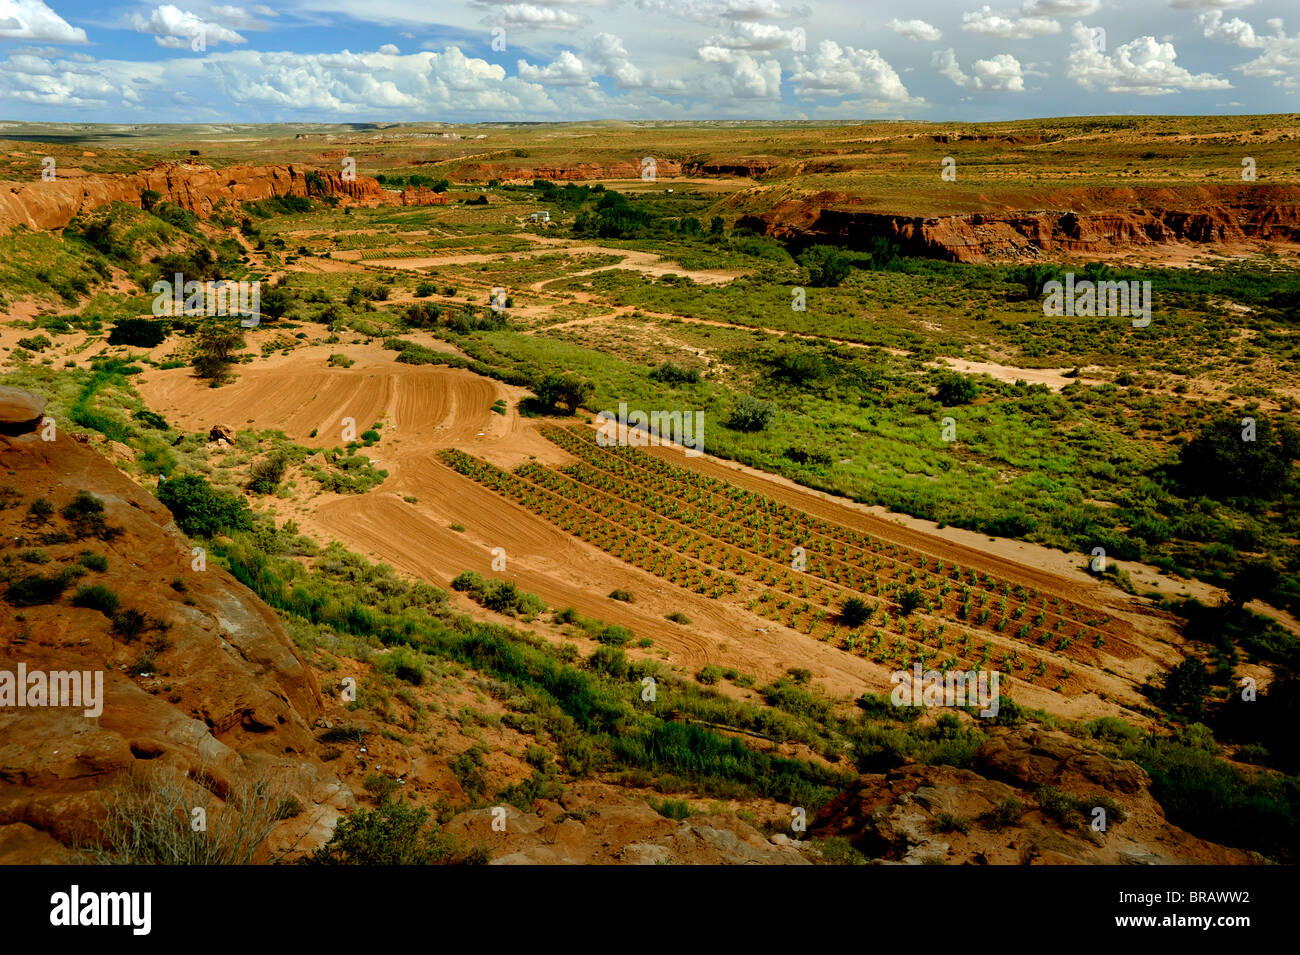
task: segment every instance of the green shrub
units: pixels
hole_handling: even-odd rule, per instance
[[[74,537],[79,540],[89,537],[95,537],[105,541],[110,541],[121,534],[121,529],[107,525],[104,516],[104,506],[101,500],[85,490],[79,490],[73,500],[61,511],[63,517],[69,524]]]
[[[940,404],[946,407],[951,407],[970,403],[979,395],[979,389],[973,380],[966,376],[955,374],[951,374],[944,377],[938,385],[936,397]]]
[[[843,624],[851,628],[859,627],[869,622],[874,612],[873,608],[863,599],[856,597],[850,597],[843,602],[840,611],[840,619]]]
[[[489,858],[482,848],[466,848],[429,824],[430,810],[411,806],[399,800],[385,800],[376,810],[360,809],[340,819],[329,842],[314,853],[308,860],[314,864],[377,866],[386,865],[483,864]]]
[[[422,685],[427,677],[427,668],[423,657],[408,648],[399,646],[376,659],[376,669],[413,685]]]
[[[109,588],[101,584],[79,586],[72,600],[74,606],[98,610],[106,616],[111,616],[118,610],[119,599],[116,593]]]
[[[189,536],[213,537],[221,533],[252,529],[252,515],[248,504],[241,498],[214,488],[201,475],[185,475],[159,482],[156,496],[172,513],[180,529]]]
[[[852,271],[852,266],[844,252],[837,247],[825,245],[816,245],[811,247],[799,257],[799,262],[808,270],[808,284],[814,287],[833,287],[841,285]]]
[[[999,802],[994,808],[980,818],[989,828],[999,832],[1005,829],[1017,825],[1024,810],[1023,804],[1013,797],[1007,797]]]
[[[38,574],[12,579],[4,598],[13,606],[32,606],[49,604],[59,599],[70,583],[70,579],[62,573],[43,576]]]
[[[288,465],[287,455],[278,451],[253,463],[249,470],[248,490],[257,494],[270,494],[275,493],[286,472]]]
[[[168,322],[155,319],[139,318],[123,318],[115,321],[107,339],[107,344],[146,348],[153,348],[165,341],[172,328]]]
[[[682,365],[669,361],[665,361],[651,370],[648,376],[653,380],[667,384],[698,384],[702,378],[700,370],[696,367]]]
[[[691,815],[690,805],[684,800],[665,799],[660,802],[651,799],[648,804],[658,813],[667,818],[675,820],[685,820]]]
[[[957,832],[968,834],[972,826],[971,821],[965,817],[945,811],[939,811],[934,814],[934,823],[936,831],[943,833]]]
[[[775,408],[771,403],[765,402],[746,394],[741,394],[737,400],[725,425],[733,430],[752,433],[766,430],[775,418]]]

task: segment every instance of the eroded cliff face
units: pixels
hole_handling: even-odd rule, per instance
[[[250,781],[264,780],[278,799],[295,800],[302,811],[278,824],[265,848],[308,850],[327,841],[340,812],[355,806],[352,794],[316,756],[312,728],[323,707],[319,686],[271,609],[213,562],[196,571],[189,541],[178,531],[168,510],[96,452],[61,433],[52,442],[14,422],[0,430],[0,565],[10,582],[0,600],[0,674],[75,672],[101,674],[103,693],[94,716],[84,706],[16,705],[0,693],[0,863],[66,862],[68,847],[95,839],[109,806],[133,773],[195,791],[195,804],[221,807]],[[83,535],[60,513],[84,489],[103,502],[103,522],[117,533]],[[141,633],[117,623],[102,607],[72,605],[77,587],[97,584],[116,595],[118,609],[138,612],[146,623]],[[48,578],[70,576],[64,592],[32,603],[14,596],[15,581],[35,575]],[[107,559],[107,570],[75,569],[87,550]],[[41,498],[53,504],[54,514],[43,522],[29,516],[29,506]],[[40,551],[46,560],[31,564],[32,551]]]
[[[822,243],[865,249],[873,238],[884,237],[895,241],[906,253],[963,262],[1027,259],[1044,254],[1109,255],[1141,247],[1180,243],[1211,246],[1251,241],[1300,242],[1300,187],[1245,184],[1183,189],[1121,189],[1055,193],[1044,197],[1045,210],[976,213],[927,217],[902,215],[862,209],[860,200],[834,193],[821,193],[778,203],[767,213],[742,217],[737,224],[799,246]]]
[[[134,174],[77,176],[45,181],[0,183],[0,232],[21,224],[33,229],[61,229],[83,212],[118,201],[140,206],[142,193],[149,189],[201,217],[206,219],[223,200],[229,205],[284,195],[307,196],[307,173],[312,170],[319,175],[327,193],[360,205],[376,205],[393,198],[371,177],[359,176],[345,181],[339,172],[324,171],[296,165],[239,165],[215,169],[199,163],[166,163]]]

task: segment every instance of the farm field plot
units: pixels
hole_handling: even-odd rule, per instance
[[[713,598],[740,597],[746,608],[790,629],[893,668],[979,669],[994,663],[1017,680],[1070,697],[1112,684],[1106,674],[1124,670],[1140,656],[1129,625],[1093,608],[875,538],[756,494],[669,464],[635,449],[599,447],[590,430],[549,428],[543,434],[582,462],[559,469],[529,462],[509,472],[460,451],[446,449],[439,455],[448,465],[598,547],[677,586]],[[844,600],[855,597],[875,598],[867,619],[850,626],[839,619]],[[805,552],[797,570],[791,567],[791,553]]]

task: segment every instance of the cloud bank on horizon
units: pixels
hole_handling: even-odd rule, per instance
[[[900,18],[897,5],[863,0],[445,0],[429,4],[397,0],[287,0],[274,6],[196,2],[103,4],[86,0],[0,0],[0,119],[73,122],[559,121],[593,119],[869,119],[984,120],[1061,115],[1125,113],[1263,113],[1300,111],[1300,21],[1291,0],[1022,0],[994,6],[965,0],[914,0]]]

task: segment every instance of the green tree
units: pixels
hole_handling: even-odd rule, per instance
[[[1275,429],[1268,418],[1253,419],[1253,429],[1241,419],[1225,418],[1207,424],[1200,433],[1183,447],[1175,470],[1180,483],[1188,490],[1220,499],[1250,497],[1273,500],[1279,497],[1290,483],[1295,459],[1300,456],[1300,431],[1284,425]]]
[[[943,378],[937,387],[936,398],[945,408],[969,403],[975,399],[979,393],[978,385],[968,377],[956,374],[952,374]]]
[[[199,377],[220,381],[228,375],[228,366],[235,361],[234,353],[245,346],[244,332],[240,326],[226,321],[210,321],[200,328],[197,337],[197,348],[192,363]]]
[[[809,248],[798,260],[808,272],[808,284],[814,287],[838,287],[850,274],[852,267],[842,250],[835,246],[817,245]]]

